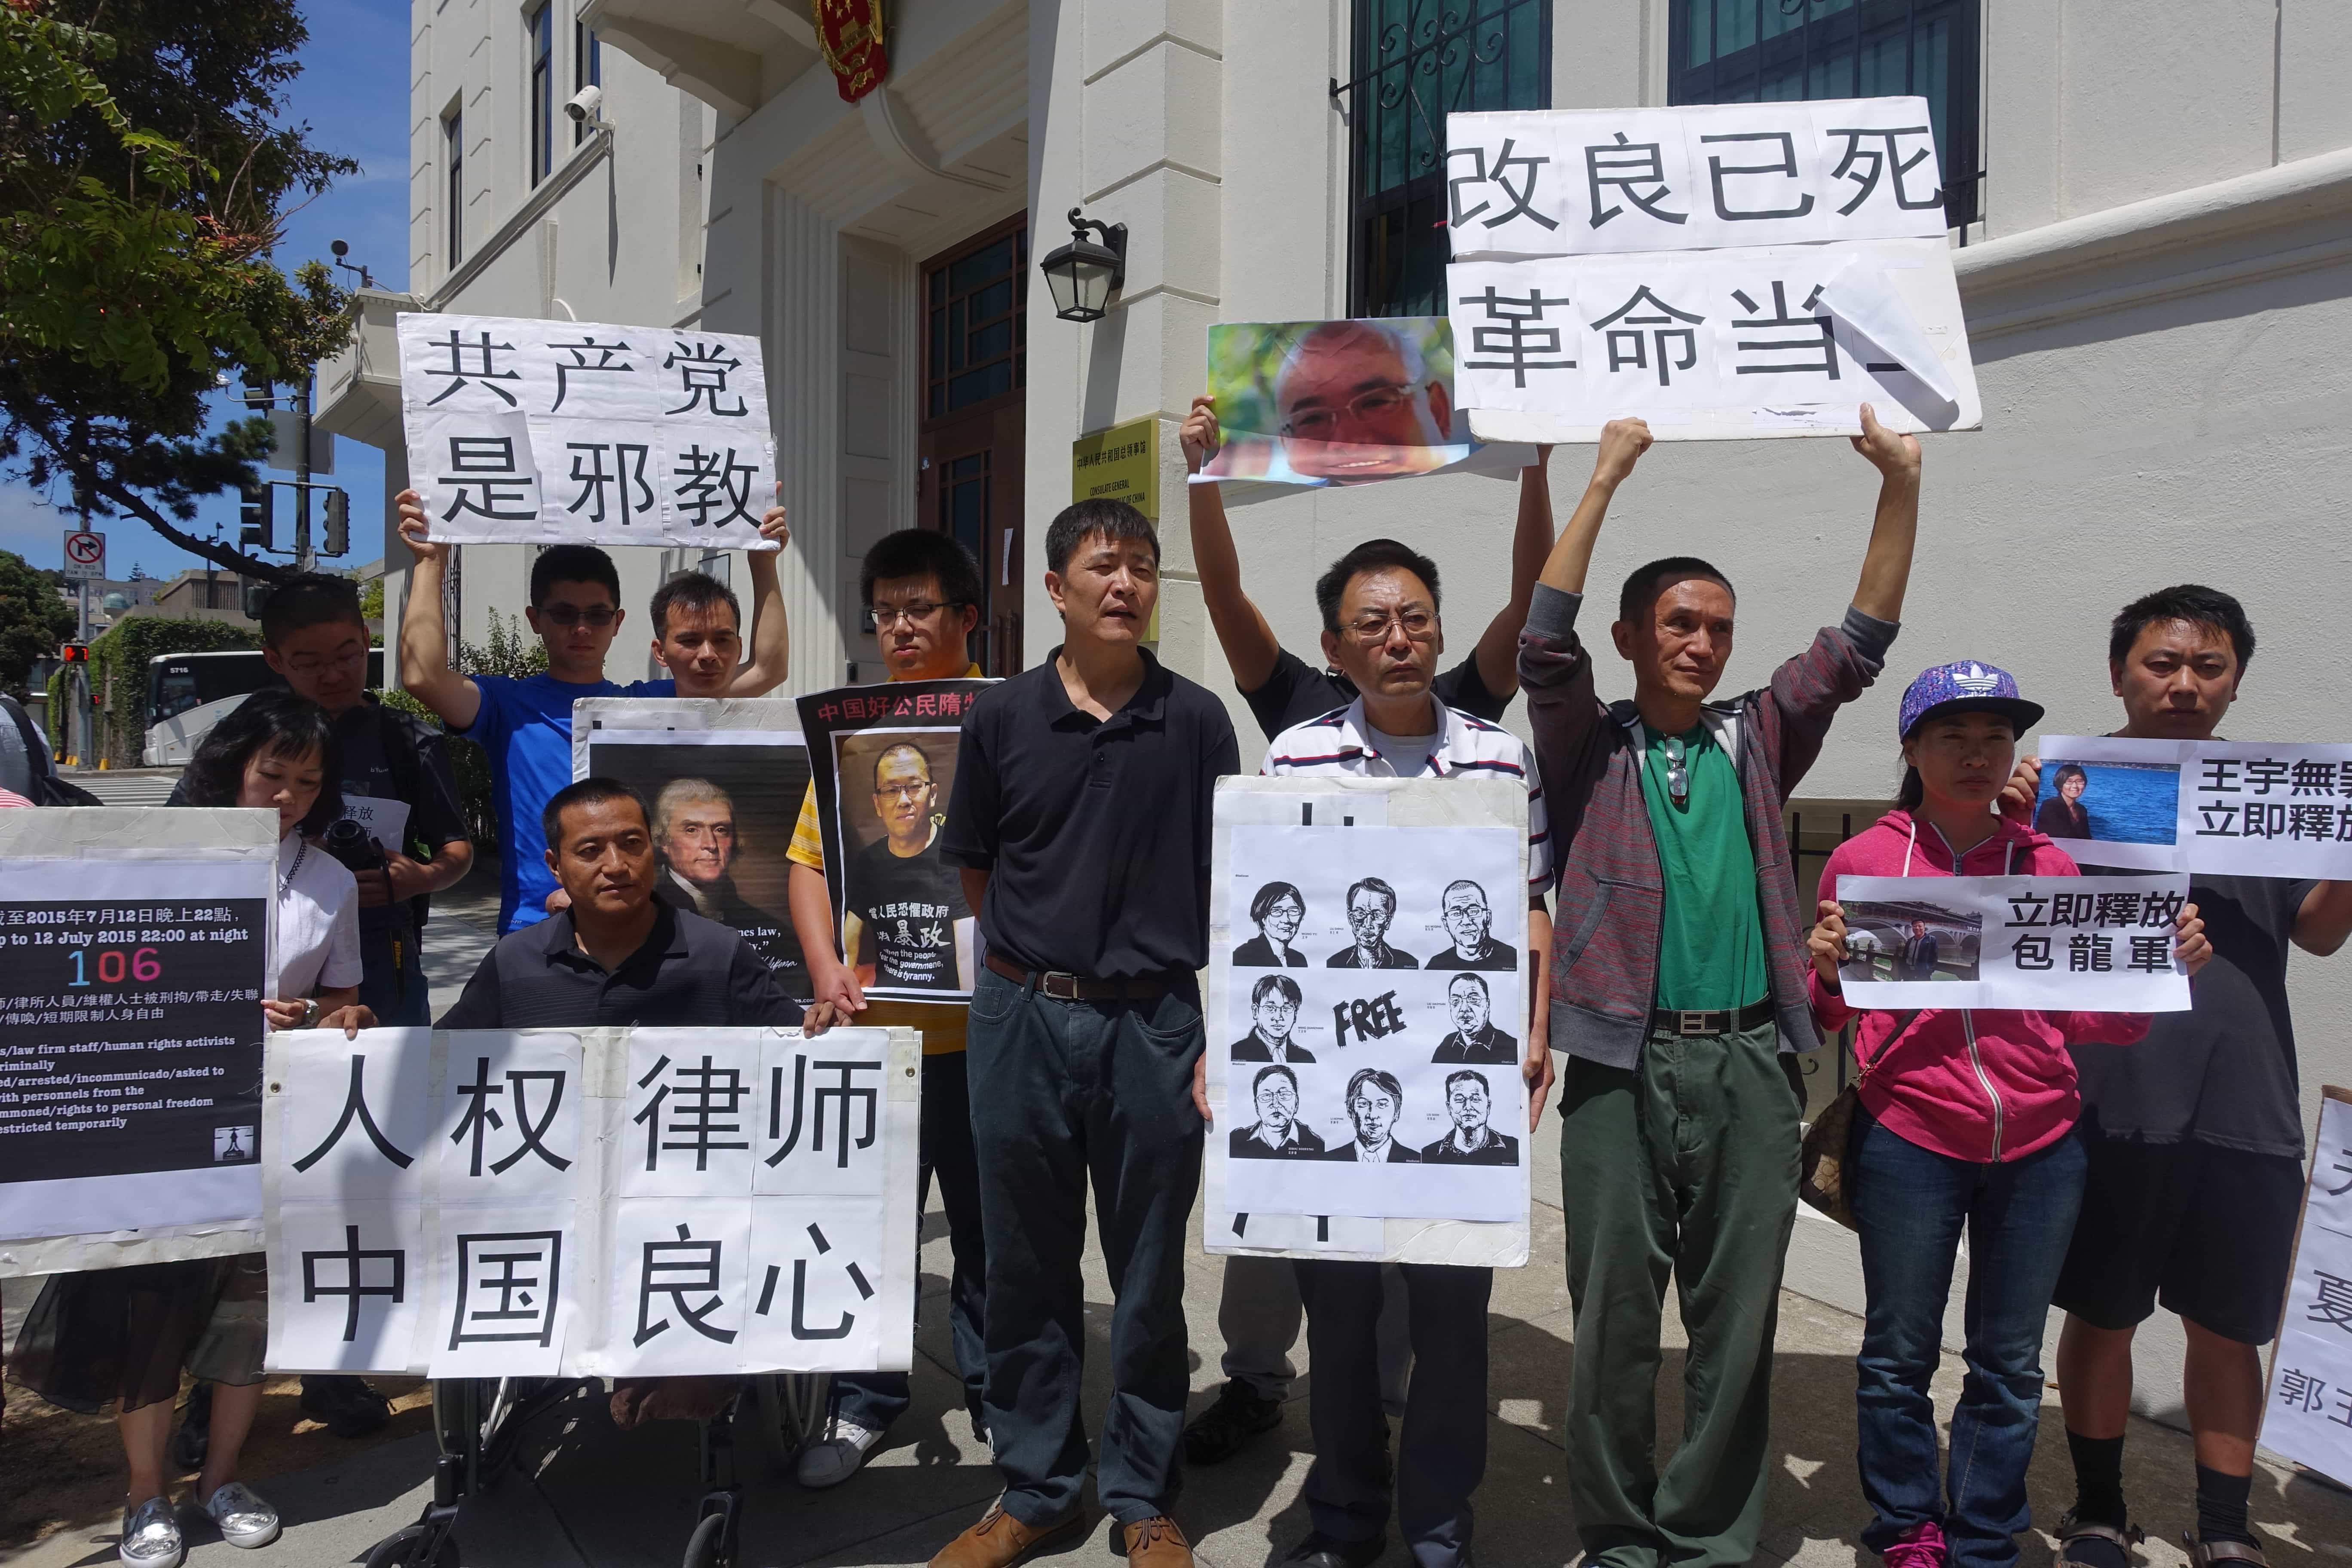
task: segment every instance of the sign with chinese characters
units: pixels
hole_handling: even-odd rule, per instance
[[[436,1377],[612,1376],[906,1369],[911,1357],[919,1057],[912,1030],[841,1029],[810,1039],[793,1030],[639,1028],[629,1030],[299,1032],[272,1037],[266,1140],[271,1298],[269,1365],[278,1370],[420,1373]]]
[[[425,500],[431,539],[454,542],[517,542],[772,549],[757,531],[774,493],[773,448],[759,340],[749,336],[532,319],[412,313],[398,318],[402,396],[411,484]]]
[[[1449,114],[1445,208],[1454,259],[1447,278],[1459,402],[1481,440],[1589,440],[1609,418],[1639,415],[1664,439],[1859,432],[1858,406],[1867,401],[1889,427],[1910,431],[1976,427],[1982,418],[1947,243],[1940,180],[1924,100],[1896,98],[1597,110]]]
[[[1073,443],[1072,501],[1104,499],[1126,500],[1156,522],[1159,512],[1159,416],[1153,415],[1083,435]]]
[[[788,995],[804,1001],[812,996],[809,973],[789,913],[787,854],[810,783],[809,765],[793,704],[782,700],[583,699],[574,703],[572,732],[574,778],[610,777],[635,787],[649,805],[657,862],[656,898],[733,927],[772,970]]]
[[[2352,1089],[2325,1087],[2283,1319],[2272,1356],[2269,1389],[2260,1437],[2263,1447],[2347,1485],[2352,1485]]]
[[[962,717],[992,680],[966,679],[842,688],[797,700],[808,749],[839,960],[853,966],[866,994],[909,1001],[965,1003],[977,978],[976,912],[966,904],[959,871],[940,858],[939,841],[953,784]]]
[[[1212,880],[1207,1228],[1211,1248],[1512,1266],[1525,1260],[1531,1166],[1522,1058],[1527,1028],[1526,792],[1513,781],[1222,779],[1217,795]]]
[[[0,813],[0,1275],[250,1251],[261,1208],[258,1144],[264,1013],[276,880],[277,818],[267,811],[95,807]]]
[[[1845,996],[1857,1006],[1880,1008],[1965,1007],[2136,1012],[2184,1011],[2191,1005],[2187,973],[2173,953],[2177,920],[2189,900],[2187,879],[2179,876],[1919,878],[1840,876],[1837,894],[1847,929],[1848,957],[1839,971]]]
[[[2083,864],[2209,874],[2331,879],[2352,877],[2352,746],[2211,741],[2182,742],[2098,737],[2046,736],[2039,745],[2042,772],[2033,823]]]

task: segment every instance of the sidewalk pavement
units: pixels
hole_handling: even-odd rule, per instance
[[[915,1405],[857,1478],[830,1491],[801,1490],[768,1435],[747,1430],[738,1442],[744,1496],[743,1567],[918,1568],[983,1510],[1000,1486],[962,1409],[947,1335],[947,1230],[935,1196],[924,1221]],[[653,1568],[679,1562],[698,1510],[696,1428],[681,1422],[617,1432],[598,1397],[566,1404],[535,1426],[504,1484],[466,1502],[457,1532],[465,1568]],[[1490,1568],[1573,1563],[1578,1554],[1563,1470],[1560,1426],[1572,1361],[1570,1310],[1563,1277],[1556,1115],[1537,1136],[1533,1262],[1497,1275],[1490,1310],[1489,1466],[1477,1499],[1477,1555]],[[1843,1568],[1873,1561],[1856,1543],[1866,1517],[1854,1475],[1853,1369],[1861,1322],[1834,1308],[1783,1292],[1773,1373],[1775,1462],[1759,1563]],[[287,1520],[286,1540],[257,1558],[239,1554],[205,1531],[190,1532],[196,1568],[351,1563],[420,1513],[430,1492],[432,1439],[418,1436],[271,1479],[265,1491]],[[1203,1563],[1217,1568],[1271,1568],[1309,1528],[1299,1495],[1312,1456],[1303,1377],[1278,1427],[1222,1466],[1192,1471],[1176,1513]],[[2257,1471],[2252,1512],[2278,1568],[2352,1564],[2352,1495],[2265,1461]],[[2179,1532],[2194,1524],[2192,1453],[2187,1435],[2134,1417],[2126,1450],[2126,1489],[2150,1537],[2140,1560],[2154,1568],[2184,1564]],[[1185,1284],[1197,1412],[1220,1385],[1216,1311],[1223,1264],[1199,1248],[1198,1216]],[[437,910],[425,942],[437,1013],[470,973],[495,918],[469,907]],[[96,1568],[114,1562],[115,1521],[107,1519],[13,1552],[0,1545],[0,1568]],[[2046,1529],[2072,1500],[2071,1477],[2054,1391],[2045,1405],[2030,1487],[2035,1523]],[[1106,1399],[1110,1294],[1098,1251],[1090,1247],[1086,1269],[1090,1428]],[[1683,1331],[1669,1301],[1658,1425],[1662,1452],[1679,1439]],[[1103,1562],[1110,1527],[1098,1519],[1088,1542],[1039,1561]],[[1963,1369],[1950,1356],[1937,1381],[1937,1406],[1948,1420]],[[2045,1537],[2030,1539],[2023,1563],[2036,1568],[2052,1558]],[[1385,1568],[1407,1568],[1410,1557],[1391,1540]]]

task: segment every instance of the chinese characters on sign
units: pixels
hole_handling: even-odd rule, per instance
[[[425,499],[432,538],[458,542],[505,541],[763,548],[756,529],[773,494],[772,447],[759,343],[748,336],[540,320],[410,313],[398,321],[404,406],[412,484]]]
[[[911,1339],[917,1041],[909,1032],[843,1028],[814,1041],[792,1031],[650,1029],[582,1036],[550,1031],[446,1033],[414,1029],[287,1034],[271,1039],[269,1139],[270,1365],[283,1370],[423,1371],[434,1377],[702,1374],[904,1365]]]
[[[1457,396],[1481,440],[1584,439],[1612,416],[1647,416],[1661,438],[1855,431],[1865,401],[1895,429],[1973,427],[1981,418],[1947,247],[1939,174],[1923,100],[1885,99],[1615,110],[1450,114],[1444,207],[1454,249],[1447,292],[1458,355]]]
[[[2270,1388],[2261,1433],[2263,1446],[2341,1482],[2352,1485],[2352,1091],[2330,1085],[2325,1089],[2284,1311],[2272,1362]]]
[[[2096,737],[2044,736],[2035,822],[2084,864],[2182,870],[2196,874],[2326,879],[2352,878],[2352,746],[2219,741],[2171,742]]]
[[[1844,991],[1856,1006],[1892,1008],[1975,1006],[2021,1009],[2156,1012],[2186,1010],[2190,1004],[2187,973],[2173,956],[2175,922],[2189,900],[2187,879],[2179,876],[1894,878],[1843,876],[1837,889],[1848,931],[1849,956],[1840,970]]]

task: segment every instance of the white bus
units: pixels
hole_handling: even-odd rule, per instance
[[[145,766],[184,766],[211,728],[255,690],[285,685],[283,679],[268,669],[260,650],[235,649],[158,655],[150,660],[146,678],[146,728],[142,760]],[[371,689],[381,689],[383,679],[383,650],[372,649],[367,683]]]

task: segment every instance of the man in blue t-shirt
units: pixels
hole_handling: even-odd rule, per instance
[[[429,541],[422,498],[411,489],[397,497],[400,536],[416,560],[402,616],[400,683],[441,718],[450,732],[480,744],[490,759],[501,868],[500,935],[539,921],[562,904],[562,895],[546,864],[539,817],[548,799],[572,783],[572,713],[575,700],[594,697],[757,697],[774,688],[784,678],[787,647],[773,552],[751,553],[755,623],[751,661],[736,666],[732,649],[740,647],[732,594],[712,582],[715,595],[675,593],[680,578],[656,595],[656,655],[677,679],[617,683],[604,678],[604,658],[624,620],[617,570],[604,551],[583,544],[549,546],[532,563],[527,618],[547,650],[547,671],[523,679],[461,674],[449,666],[442,595],[450,546]],[[789,536],[782,507],[763,517],[761,532],[781,545]]]

